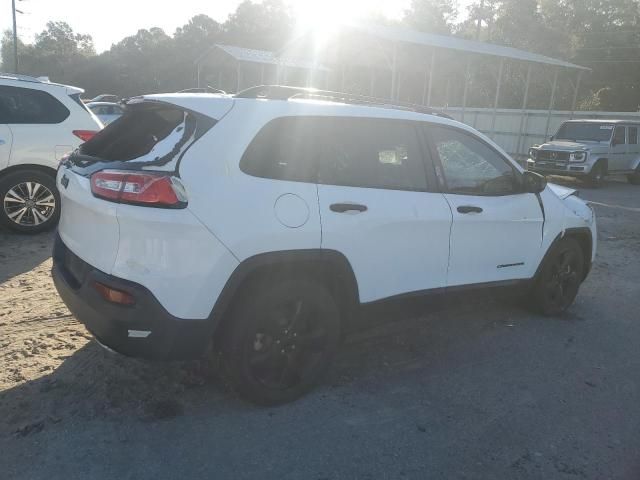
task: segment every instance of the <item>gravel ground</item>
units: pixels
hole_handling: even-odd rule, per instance
[[[640,188],[612,180],[600,190],[583,189],[582,196],[597,203],[600,243],[597,261],[574,306],[563,318],[542,318],[494,299],[470,295],[384,306],[364,312],[362,322],[368,326],[349,335],[325,384],[295,404],[274,408],[259,408],[243,403],[211,379],[210,371],[197,363],[151,363],[117,356],[102,350],[68,312],[56,294],[49,276],[52,234],[29,237],[0,233],[0,479],[171,479],[175,478],[344,479],[640,479]]]

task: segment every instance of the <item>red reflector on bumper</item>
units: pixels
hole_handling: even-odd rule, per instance
[[[93,286],[104,299],[112,303],[124,305],[131,305],[135,304],[135,300],[133,296],[126,292],[108,287],[108,286],[98,282],[94,282]]]

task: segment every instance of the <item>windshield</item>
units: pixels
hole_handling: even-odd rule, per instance
[[[589,141],[598,141],[596,142],[610,141],[614,127],[612,124],[582,123],[573,122],[571,123],[563,123],[554,137],[554,140]]]

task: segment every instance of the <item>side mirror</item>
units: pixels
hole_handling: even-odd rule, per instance
[[[553,141],[554,139],[554,135],[552,135],[549,137],[549,141]]]
[[[524,171],[522,176],[524,192],[529,193],[539,193],[543,191],[546,187],[547,181],[545,177],[537,173],[530,171]]]

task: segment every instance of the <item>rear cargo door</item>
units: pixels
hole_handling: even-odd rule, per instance
[[[60,193],[62,205],[60,222],[58,228],[60,236],[65,244],[69,248],[80,258],[106,273],[110,273],[117,254],[119,238],[119,228],[116,216],[117,204],[96,198],[91,194],[90,179],[73,172],[63,165],[59,170],[57,176],[57,186]]]
[[[57,176],[57,184],[62,198],[62,211],[59,229],[62,240],[78,257],[106,273],[112,273],[121,242],[118,215],[120,204],[98,198],[91,192],[91,175],[104,170],[126,170],[176,172],[184,154],[204,133],[216,123],[216,119],[188,110],[169,102],[169,97],[164,101],[139,99],[129,106],[124,116],[98,133],[63,162]],[[209,109],[227,110],[232,102],[223,100],[221,106],[209,105]],[[218,102],[199,102],[205,104]]]

